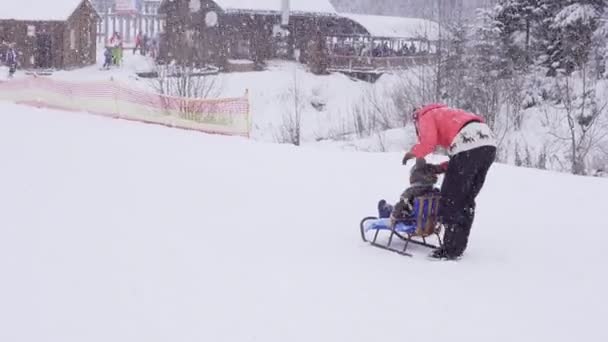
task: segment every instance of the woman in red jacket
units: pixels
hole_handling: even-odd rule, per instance
[[[445,233],[443,246],[432,253],[430,257],[440,259],[457,259],[462,255],[466,248],[475,213],[475,200],[483,185],[488,171],[496,157],[496,140],[492,131],[481,117],[461,110],[455,109],[439,104],[432,104],[419,109],[414,112],[414,121],[419,141],[403,158],[404,166],[409,159],[422,158],[435,151],[438,146],[445,148],[450,156],[449,162],[434,166],[436,173],[446,173],[441,190],[440,222],[444,225]]]

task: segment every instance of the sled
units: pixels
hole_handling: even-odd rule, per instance
[[[414,208],[412,218],[395,221],[393,225],[390,218],[365,217],[360,224],[361,236],[364,242],[376,247],[403,255],[412,257],[413,255],[407,252],[408,245],[412,244],[434,249],[441,247],[442,243],[441,236],[441,226],[438,222],[438,216],[440,196],[435,195],[418,197],[414,201]],[[381,230],[390,233],[386,243],[382,243],[382,239],[379,239]],[[395,238],[405,242],[402,248],[393,247]],[[436,237],[437,245],[429,243],[428,240],[432,236]],[[369,235],[374,235],[370,239]]]

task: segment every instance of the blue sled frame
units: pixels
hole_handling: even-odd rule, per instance
[[[397,253],[401,255],[412,257],[413,255],[407,252],[408,245],[412,244],[434,249],[441,247],[442,243],[441,235],[441,226],[438,222],[439,200],[440,196],[426,196],[416,198],[414,202],[414,214],[412,219],[396,221],[394,225],[369,225],[370,221],[377,222],[380,220],[376,217],[365,217],[360,224],[360,229],[362,240],[375,247]],[[378,238],[382,230],[390,232],[387,244],[378,243]],[[396,248],[392,247],[393,241],[395,237],[405,242],[403,248]],[[439,245],[432,244],[427,241],[430,236],[435,236]],[[370,231],[374,232],[372,240],[367,236]]]

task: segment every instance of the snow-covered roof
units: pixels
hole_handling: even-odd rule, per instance
[[[369,15],[346,13],[340,13],[340,15],[356,22],[363,26],[373,37],[394,38],[421,39],[419,38],[435,41],[439,39],[439,26],[436,22],[424,19],[373,15]]]
[[[8,0],[1,3],[0,8],[0,19],[9,19],[27,21],[64,21],[68,19],[83,1],[90,1],[88,0]]]
[[[282,0],[212,0],[226,12],[281,12],[282,8]],[[329,0],[290,0],[290,8],[292,13],[310,13],[330,15],[336,15],[336,10]]]

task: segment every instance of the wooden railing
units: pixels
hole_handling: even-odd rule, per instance
[[[425,55],[404,56],[392,57],[370,57],[352,56],[330,55],[330,70],[338,71],[359,72],[386,72],[396,70],[408,69],[414,66],[429,64],[434,55],[430,55]]]

